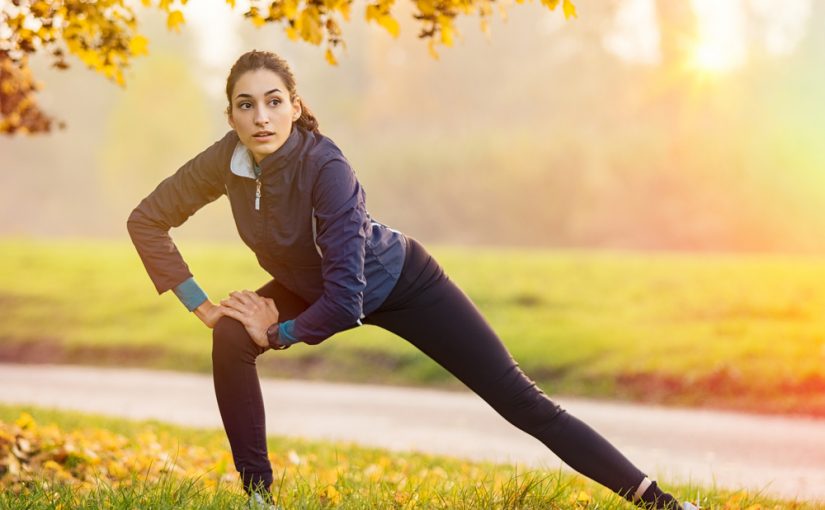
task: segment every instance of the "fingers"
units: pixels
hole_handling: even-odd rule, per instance
[[[226,307],[227,309],[234,310],[245,313],[247,310],[247,306],[235,297],[230,297],[220,301],[220,305]]]
[[[220,305],[226,309],[225,315],[242,320],[239,318],[251,319],[257,315],[260,315],[263,310],[267,310],[277,316],[279,312],[275,303],[274,299],[261,296],[254,292],[247,290],[230,292],[230,297],[220,301]],[[230,315],[229,310],[237,312],[237,315]]]
[[[230,292],[230,297],[235,299],[247,307],[251,307],[259,303],[259,297],[256,293],[246,290],[241,291],[236,291]]]
[[[242,312],[233,308],[228,307],[224,307],[223,313],[224,315],[235,319],[245,324],[246,322],[246,315]]]
[[[249,297],[237,292],[232,292],[228,298],[221,300],[220,304],[227,306],[245,313],[251,313],[259,307],[258,303],[254,301],[251,301]]]

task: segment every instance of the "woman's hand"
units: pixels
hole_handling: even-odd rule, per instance
[[[226,307],[215,305],[207,299],[192,312],[210,329],[214,328],[219,319],[225,314]]]
[[[269,347],[266,331],[271,324],[278,322],[279,314],[273,299],[263,297],[252,291],[245,290],[230,292],[230,297],[220,302],[224,309],[224,314],[241,322],[254,342],[261,347]]]

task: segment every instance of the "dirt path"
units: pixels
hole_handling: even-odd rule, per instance
[[[770,417],[714,411],[678,409],[557,397],[553,400],[603,434],[640,468],[666,488],[676,480],[735,488],[746,488],[788,498],[825,501],[825,420]],[[416,450],[474,459],[521,463],[525,465],[555,469],[564,464],[541,443],[508,423],[475,394],[380,386],[268,379],[261,380],[267,413],[268,433],[349,441],[396,450]],[[57,365],[0,364],[0,402],[34,404],[139,419],[149,418],[198,427],[222,427],[210,376],[138,369],[120,369]]]

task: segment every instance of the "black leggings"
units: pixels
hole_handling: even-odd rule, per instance
[[[407,255],[398,283],[379,309],[364,318],[363,323],[379,326],[407,340],[446,369],[482,398],[510,423],[538,439],[573,469],[609,488],[629,501],[646,475],[597,432],[552,401],[522,370],[477,308],[464,292],[452,282],[440,266],[414,238],[408,237]],[[241,474],[245,491],[272,484],[272,470],[267,455],[264,408],[255,363],[256,357],[267,350],[253,342],[240,322],[223,316],[213,330],[213,371],[216,396],[236,467]],[[293,318],[310,305],[273,280],[256,292],[274,300],[283,320]],[[679,503],[668,494],[661,491],[654,482],[637,505],[660,508]]]

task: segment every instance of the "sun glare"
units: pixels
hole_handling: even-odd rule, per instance
[[[720,73],[732,71],[744,63],[745,57],[743,8],[741,1],[733,0],[722,2],[711,0],[692,0],[697,20],[698,38],[692,51],[692,56],[689,65],[696,70],[711,73]]]

